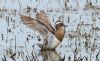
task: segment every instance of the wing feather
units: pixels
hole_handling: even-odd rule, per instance
[[[43,12],[39,12],[41,13],[37,13],[36,16],[37,20],[47,28],[49,32],[53,33],[54,35],[55,31],[55,30],[52,26],[50,22],[50,20],[48,16]]]
[[[25,16],[21,15],[21,21],[30,28],[32,28],[34,30],[39,32],[43,37],[47,35],[48,33],[47,29],[40,23],[35,19],[28,16]]]

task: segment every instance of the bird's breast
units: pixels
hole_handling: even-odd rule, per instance
[[[64,29],[58,29],[57,31],[56,29],[55,35],[58,40],[62,41],[62,40],[64,36]]]

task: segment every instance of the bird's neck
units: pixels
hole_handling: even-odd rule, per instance
[[[56,29],[55,34],[56,38],[61,41],[62,41],[62,40],[64,36],[64,27]]]

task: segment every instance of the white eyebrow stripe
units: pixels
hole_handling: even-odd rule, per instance
[[[56,25],[61,23],[63,22],[57,22]]]

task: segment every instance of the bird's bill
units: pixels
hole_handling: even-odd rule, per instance
[[[64,25],[64,27],[69,27],[66,25]]]

